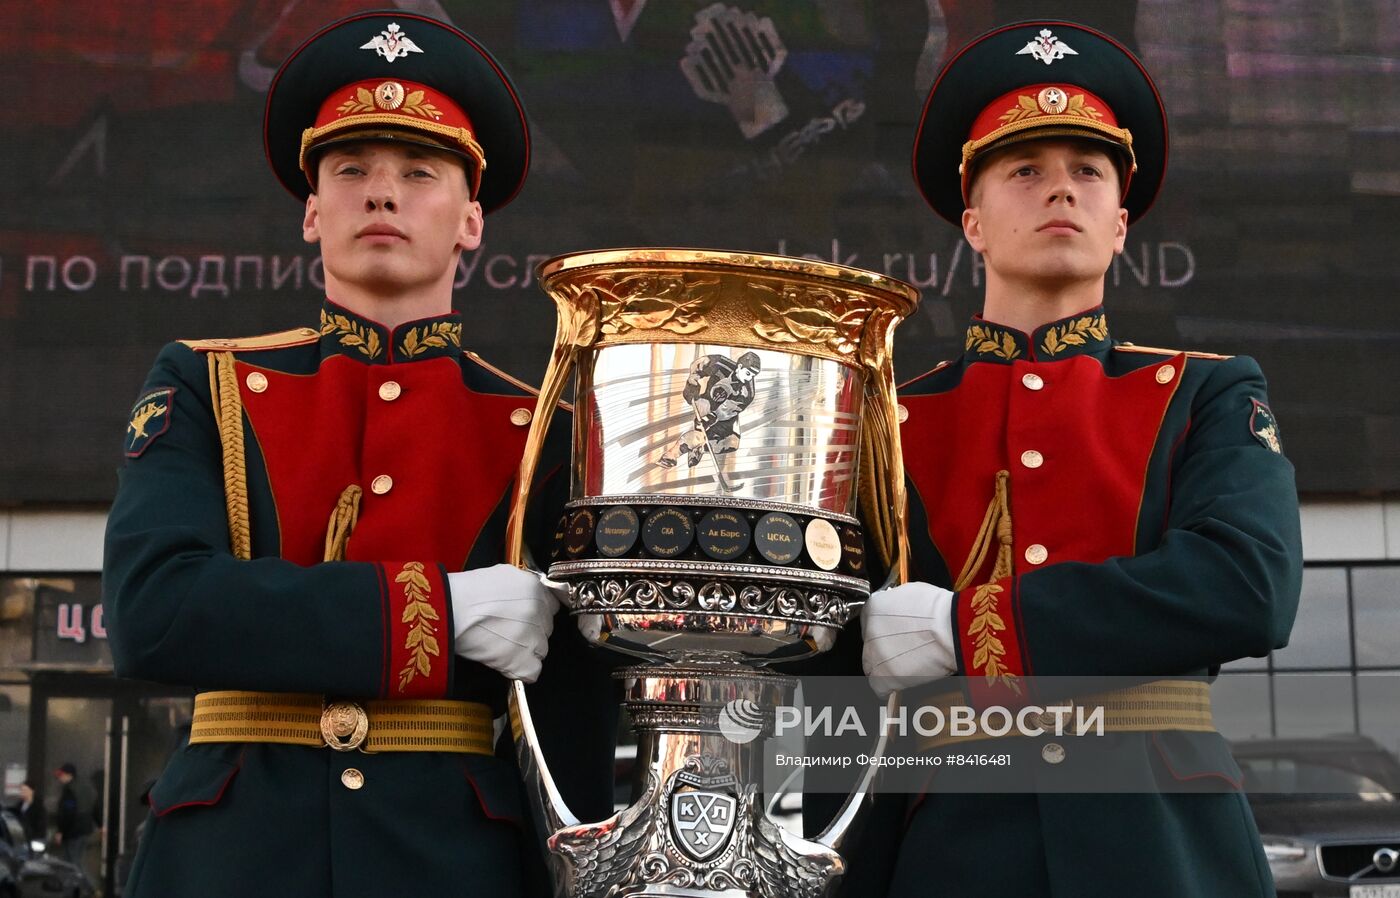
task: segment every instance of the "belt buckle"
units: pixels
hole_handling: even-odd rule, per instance
[[[323,710],[320,723],[321,732],[326,745],[334,750],[342,752],[352,751],[361,747],[367,738],[369,722],[366,712],[358,703],[349,701],[327,702]]]

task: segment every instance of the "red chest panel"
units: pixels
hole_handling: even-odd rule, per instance
[[[957,388],[940,394],[900,396],[910,416],[901,429],[906,468],[927,512],[929,535],[956,577],[975,542],[994,491],[996,472],[1010,472],[1009,501],[1013,525],[1013,563],[1018,574],[1035,568],[1024,554],[1032,546],[1045,547],[1044,564],[1077,561],[1096,563],[1113,556],[1132,555],[1148,464],[1165,414],[1187,361],[1183,354],[1119,377],[1107,377],[1098,361],[1086,355],[1055,362],[970,365]],[[989,578],[994,551],[972,583],[983,583]]]
[[[347,560],[419,559],[443,563],[452,571],[460,568],[488,518],[507,490],[517,470],[528,429],[510,423],[512,410],[533,404],[525,398],[474,393],[464,385],[458,361],[442,358],[401,365],[369,366],[338,356],[325,360],[315,375],[287,374],[238,362],[237,370],[244,407],[266,463],[280,529],[282,557],[307,566],[322,561],[328,521],[344,488],[355,483],[363,489],[358,518],[346,551]],[[266,376],[266,389],[254,393],[246,379],[254,370]]]

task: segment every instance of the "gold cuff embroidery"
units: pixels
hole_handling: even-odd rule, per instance
[[[439,646],[435,635],[437,630],[431,622],[441,619],[428,600],[431,590],[431,586],[425,574],[423,562],[409,562],[404,565],[401,571],[395,578],[395,582],[403,585],[406,605],[400,622],[411,625],[404,645],[410,652],[410,660],[399,673],[399,691],[403,692],[417,675],[431,676],[431,656],[439,656]]]

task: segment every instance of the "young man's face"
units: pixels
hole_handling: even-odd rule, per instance
[[[380,141],[331,146],[318,161],[317,191],[308,198],[304,223],[304,240],[319,244],[328,278],[388,297],[453,278],[458,253],[480,245],[483,223],[480,205],[470,199],[463,162],[453,154],[407,143]]]
[[[1071,282],[1101,278],[1111,263],[1114,254],[1123,251],[1128,213],[1120,206],[1120,182],[1108,149],[1088,140],[1044,139],[1015,144],[997,151],[980,164],[970,190],[969,205],[963,215],[964,233],[972,247],[984,255],[985,264],[1006,281]]]

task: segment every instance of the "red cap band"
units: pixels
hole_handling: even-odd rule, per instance
[[[432,142],[469,157],[477,163],[478,171],[473,173],[472,181],[474,185],[479,181],[479,170],[486,166],[483,150],[475,138],[471,120],[451,98],[427,85],[410,81],[371,79],[353,83],[333,92],[321,105],[313,127],[305,129],[302,136],[301,167],[307,170],[307,153],[317,145],[349,130],[382,129],[413,133],[429,138]]]
[[[964,201],[967,200],[971,162],[980,154],[999,145],[1040,136],[1032,132],[1043,130],[1050,132],[1046,136],[1086,136],[1117,145],[1125,152],[1129,163],[1123,177],[1122,192],[1125,197],[1136,164],[1130,131],[1119,126],[1116,115],[1103,99],[1081,87],[1065,84],[1044,83],[1022,87],[1003,95],[986,107],[975,119],[967,141],[963,146],[961,170]]]

